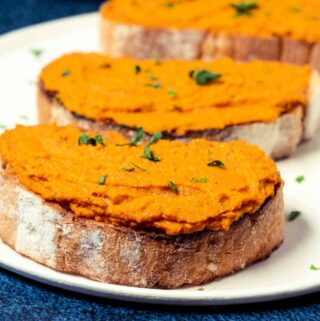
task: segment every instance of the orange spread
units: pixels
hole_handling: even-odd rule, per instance
[[[258,148],[241,141],[226,143],[211,142],[201,139],[186,144],[176,141],[161,140],[150,146],[151,151],[161,159],[157,163],[141,157],[145,145],[131,146],[117,146],[116,143],[123,143],[125,139],[116,134],[103,134],[104,146],[78,145],[78,139],[82,132],[73,126],[59,128],[54,125],[42,125],[44,126],[26,127],[20,126],[13,130],[5,132],[0,138],[0,153],[3,164],[27,189],[39,195],[47,201],[56,202],[73,212],[75,216],[109,222],[113,224],[162,230],[169,235],[176,235],[209,229],[216,230],[228,230],[229,226],[245,214],[256,212],[268,198],[273,197],[281,180],[274,162]],[[224,168],[207,165],[216,159],[224,164]],[[175,185],[176,192],[167,185],[170,180]]]
[[[254,1],[228,0],[150,0],[109,0],[101,9],[102,16],[110,20],[121,23],[142,25],[151,28],[161,28],[198,29],[208,31],[214,34],[221,32],[231,35],[245,35],[265,38],[273,36],[290,39],[301,40],[312,42],[320,41],[320,4],[319,0],[258,0]],[[231,5],[242,3],[256,3],[258,8],[250,11],[248,15],[237,16],[237,12]]]
[[[211,62],[199,61],[167,61],[159,63],[152,61],[138,61],[127,58],[111,59],[99,54],[84,54],[76,53],[61,57],[44,68],[40,76],[40,82],[46,92],[55,96],[64,107],[73,112],[94,120],[111,120],[118,124],[133,127],[143,127],[149,133],[165,131],[182,135],[191,130],[222,129],[228,126],[256,122],[271,122],[298,105],[306,106],[306,96],[311,72],[309,67],[300,67],[272,62],[237,63],[227,58]],[[189,75],[189,71],[203,69],[220,74],[220,78],[205,85],[199,85]],[[140,72],[135,72],[136,66],[140,67]]]

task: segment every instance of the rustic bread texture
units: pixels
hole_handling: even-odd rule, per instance
[[[274,37],[266,38],[255,38],[247,36],[229,36],[223,33],[212,34],[205,31],[190,29],[189,30],[147,28],[142,26],[115,22],[101,16],[100,38],[103,52],[110,57],[117,58],[125,56],[130,56],[139,59],[143,59],[155,57],[162,59],[195,59],[200,58],[209,59],[228,56],[241,61],[249,61],[257,59],[262,60],[276,60],[300,65],[310,63],[313,68],[320,71],[320,44],[301,41],[283,39]]]
[[[4,242],[20,253],[36,261],[56,270],[80,275],[103,282],[140,287],[175,288],[185,285],[198,285],[231,274],[269,256],[283,241],[283,229],[284,221],[282,187],[279,187],[274,198],[268,200],[256,213],[244,216],[237,222],[233,224],[228,232],[218,231],[208,231],[173,237],[160,233],[115,226],[90,220],[74,218],[72,214],[55,204],[46,202],[36,195],[20,186],[10,174],[0,165],[0,236]]]

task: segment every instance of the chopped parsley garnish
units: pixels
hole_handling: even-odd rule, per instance
[[[134,146],[138,145],[141,141],[143,137],[144,133],[144,131],[143,127],[141,127],[137,129],[136,133],[136,137],[132,140],[131,141],[129,144],[132,146]]]
[[[102,185],[104,184],[107,176],[105,175],[104,175],[100,177],[98,181],[99,184]]]
[[[175,5],[171,2],[165,2],[164,5],[164,7],[169,8],[171,8]]]
[[[26,121],[30,119],[29,118],[27,115],[19,115],[19,118]]]
[[[241,2],[234,4],[230,5],[236,10],[236,15],[237,17],[246,16],[251,14],[252,10],[257,9],[259,6],[257,2],[251,1],[253,2]]]
[[[143,171],[145,171],[147,170],[143,168],[133,162],[130,163],[134,166],[134,167]]]
[[[142,139],[144,134],[144,130],[143,127],[141,127],[137,129],[135,138],[132,139],[130,143],[120,144],[115,145],[118,146],[125,146],[127,145],[132,146],[136,146],[140,143]]]
[[[156,80],[158,79],[158,78],[152,75],[150,75],[149,78],[149,80],[153,80],[151,81]]]
[[[161,84],[159,83],[146,83],[145,86],[150,87],[157,88],[161,88]]]
[[[162,132],[158,132],[156,133],[150,138],[149,145],[153,144],[160,140],[163,136]]]
[[[139,74],[141,71],[141,67],[138,65],[136,65],[134,71],[135,74]]]
[[[212,160],[214,161],[210,161],[207,165],[211,167],[214,167],[225,168],[225,166],[223,162],[219,160]]]
[[[293,6],[295,7],[292,7],[291,6],[290,11],[297,13],[301,12],[301,8],[297,6]]]
[[[200,183],[204,183],[208,182],[208,179],[204,177],[202,178],[197,179],[196,177],[192,177],[191,180],[192,181],[196,181]]]
[[[309,268],[311,270],[315,271],[319,271],[320,269],[320,267],[318,267],[313,264],[311,264]]]
[[[96,143],[100,144],[104,146],[105,144],[103,140],[103,139],[102,135],[98,135],[94,138],[96,142]]]
[[[179,192],[177,186],[174,184],[175,183],[170,180],[168,183],[168,185],[171,191],[177,194],[179,194]]]
[[[91,137],[86,134],[81,134],[78,140],[78,145],[87,145],[98,146],[96,145],[100,144],[104,146],[105,146],[102,135],[98,135],[94,137]]]
[[[293,221],[301,215],[301,212],[299,211],[291,211],[288,217],[288,221]]]
[[[44,51],[41,49],[31,49],[31,53],[35,56],[33,57],[39,58],[43,55]]]
[[[6,129],[8,127],[6,125],[0,124],[0,129]]]
[[[297,176],[295,179],[296,182],[300,183],[304,181],[305,179],[305,177],[303,176]]]
[[[167,91],[168,94],[174,97],[177,95],[177,92],[174,90],[171,89]]]
[[[202,69],[200,70],[193,70],[189,72],[189,77],[196,81],[197,84],[200,85],[205,85],[220,78],[221,76],[221,74],[215,73],[212,72],[207,70]]]
[[[70,71],[69,70],[65,70],[61,75],[62,77],[66,77],[70,75]]]
[[[135,170],[134,166],[133,168],[122,168],[122,171],[129,172],[131,172]]]
[[[154,153],[150,150],[150,146],[148,145],[144,147],[144,154],[140,157],[147,159],[151,161],[156,162],[160,161],[160,158],[154,155]]]

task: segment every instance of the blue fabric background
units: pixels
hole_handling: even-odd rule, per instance
[[[259,320],[320,320],[320,293],[310,295],[294,299],[261,304],[254,304],[239,306],[232,306],[215,308],[187,307],[169,307],[150,305],[132,304],[84,296],[46,286],[15,275],[0,268],[0,321],[31,320],[61,321],[78,320],[147,320],[156,321],[161,320],[165,321],[182,320],[192,321],[199,320],[208,321],[214,320],[225,321],[244,320],[248,321]],[[0,34],[35,23],[66,16],[97,10],[102,1],[96,0],[0,0]]]

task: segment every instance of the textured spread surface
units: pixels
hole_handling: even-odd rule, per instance
[[[65,321],[79,320],[84,321],[121,320],[180,321],[185,320],[200,321],[243,321],[252,321],[259,320],[263,321],[278,320],[316,320],[320,313],[320,293],[310,295],[291,300],[279,301],[274,303],[254,304],[236,307],[209,308],[189,307],[162,307],[123,303],[88,297],[56,289],[25,279],[1,269],[0,274],[0,301],[1,319],[15,321],[26,320],[26,315],[30,321],[36,320]],[[0,5],[0,33],[23,26],[50,19],[97,9],[102,1],[84,0],[61,1],[49,0],[43,1],[37,0],[15,1],[15,6],[10,0],[1,0]]]
[[[208,63],[200,60],[188,61],[168,61],[158,62],[153,60],[141,61],[130,59],[111,59],[99,54],[82,54],[76,53],[64,56],[54,61],[43,69],[39,79],[44,91],[55,98],[70,111],[90,119],[106,121],[111,120],[118,124],[133,127],[143,127],[149,133],[164,131],[181,135],[193,130],[222,129],[229,126],[259,122],[273,122],[282,114],[290,111],[299,105],[306,106],[311,75],[309,67],[300,67],[274,62],[261,62],[239,63],[227,58]],[[221,77],[206,83],[206,76]]]
[[[56,202],[79,217],[92,218],[117,225],[158,229],[169,235],[187,234],[205,229],[216,230],[227,230],[232,223],[238,220],[246,213],[255,213],[267,199],[273,197],[277,186],[282,182],[273,161],[255,146],[239,141],[226,143],[212,142],[200,139],[185,143],[176,141],[160,140],[150,145],[143,144],[136,146],[123,145],[123,137],[117,133],[110,133],[102,135],[99,146],[83,145],[80,137],[89,137],[76,127],[70,126],[61,128],[54,125],[43,125],[31,127],[20,126],[13,130],[5,132],[0,138],[0,153],[5,167],[9,168],[27,190],[33,191],[47,201]],[[98,133],[89,133],[94,138]]]

